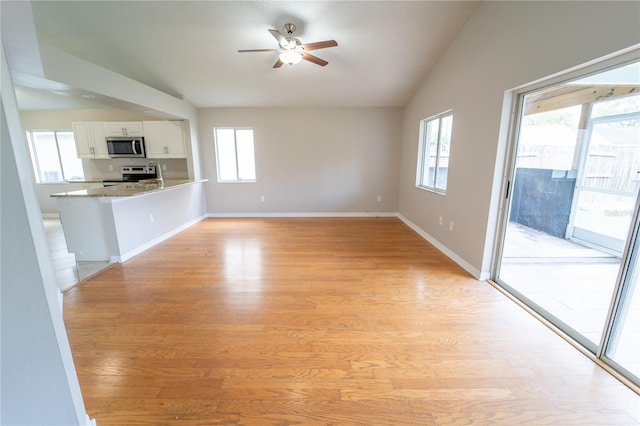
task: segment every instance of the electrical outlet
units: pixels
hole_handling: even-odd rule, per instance
[[[150,223],[154,223],[154,216],[155,215],[151,214],[149,216],[149,221]]]
[[[454,223],[455,222],[451,221],[449,223],[449,231],[453,231],[454,227]]]
[[[380,202],[382,201],[382,197],[381,195],[377,195],[377,201]]]
[[[108,170],[111,171],[115,170],[114,169],[113,165],[111,164],[108,165]]]
[[[260,196],[260,201],[263,202],[265,201],[265,196],[263,195]]]
[[[163,164],[161,165],[162,171],[167,171],[167,166],[166,164]]]
[[[443,216],[439,216],[439,220],[438,221],[439,225],[443,225]]]

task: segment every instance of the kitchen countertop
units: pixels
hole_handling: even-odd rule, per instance
[[[155,179],[151,179],[133,183],[125,183],[106,187],[86,189],[52,194],[51,197],[132,197],[166,190],[197,183],[207,182],[209,179],[193,180],[184,179],[178,180],[164,180],[163,184],[159,184]]]

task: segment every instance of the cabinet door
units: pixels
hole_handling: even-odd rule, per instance
[[[183,123],[180,121],[143,121],[145,143],[147,151],[147,157],[152,158],[186,158],[186,154],[183,130]]]
[[[105,132],[106,136],[143,136],[143,129],[142,122],[107,122],[106,124],[107,128]]]
[[[164,124],[165,144],[168,156],[171,158],[186,158],[186,153],[183,129],[183,123],[179,121],[166,121]]]
[[[143,121],[144,138],[147,155],[148,158],[164,158],[164,127],[162,121]]]
[[[108,149],[105,138],[105,123],[101,122],[92,122],[91,126],[93,145],[94,158],[109,158]]]
[[[120,122],[109,122],[105,123],[105,125],[106,129],[105,130],[105,135],[108,136],[124,136],[125,134],[125,130],[124,123]]]
[[[91,126],[89,122],[76,122],[71,124],[72,125],[78,158],[93,158],[94,154],[93,149]]]
[[[143,134],[143,127],[142,122],[126,122],[122,123],[125,130],[125,136],[142,136]]]

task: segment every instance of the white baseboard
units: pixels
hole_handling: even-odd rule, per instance
[[[125,262],[135,256],[160,243],[172,237],[182,231],[188,228],[206,218],[206,215],[203,215],[188,222],[162,235],[119,256],[111,256],[111,263],[121,263]]]
[[[399,215],[394,212],[302,212],[298,213],[208,213],[206,217],[213,218],[292,218],[315,217],[384,217],[396,217]]]
[[[440,251],[455,262],[474,277],[479,280],[483,280],[488,279],[488,275],[485,279],[482,273],[467,262],[432,236],[402,215],[398,213],[397,215],[402,221],[419,235],[431,244],[433,245]]]
[[[43,219],[59,219],[59,213],[42,213],[41,215]]]
[[[97,426],[96,420],[95,419],[91,419],[87,413],[86,415],[85,426]]]

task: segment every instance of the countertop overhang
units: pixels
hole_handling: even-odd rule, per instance
[[[183,186],[207,182],[209,179],[191,180],[187,179],[175,180],[165,180],[159,183],[154,179],[131,183],[127,183],[98,188],[90,188],[86,189],[52,194],[51,197],[133,197],[180,187]]]

